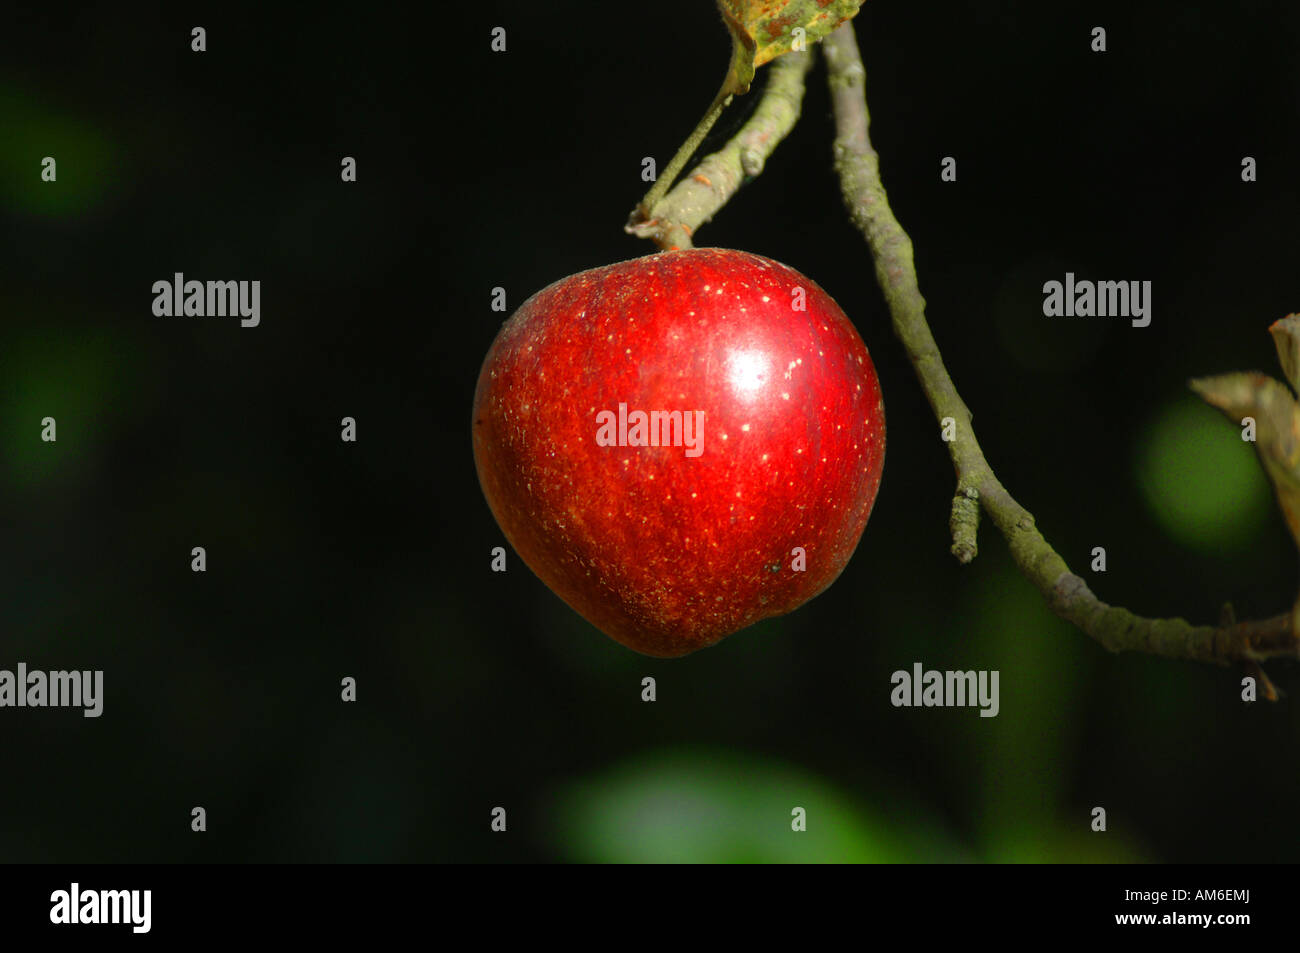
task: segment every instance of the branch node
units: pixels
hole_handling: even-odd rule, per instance
[[[1219,621],[1220,628],[1228,628],[1236,623],[1236,617],[1235,610],[1231,602],[1223,602],[1220,612]]]
[[[977,535],[980,515],[979,490],[973,486],[959,487],[953,499],[951,510],[949,525],[953,541],[951,551],[961,564],[969,564],[978,553]]]

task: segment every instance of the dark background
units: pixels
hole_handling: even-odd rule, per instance
[[[986,522],[977,561],[960,568],[947,552],[952,471],[935,423],[890,329],[864,244],[845,219],[830,161],[831,124],[822,66],[812,73],[801,124],[697,242],[764,253],[812,276],[852,317],[877,361],[890,436],[882,489],[861,546],[839,582],[805,607],[680,661],[649,660],[613,643],[572,613],[513,557],[507,574],[489,572],[489,550],[505,543],[478,489],[470,448],[470,405],[478,368],[504,316],[489,310],[491,288],[505,287],[511,309],[560,276],[654,250],[620,229],[642,191],[641,157],[667,161],[722,79],[730,43],[710,3],[483,3],[439,14],[367,5],[247,14],[167,5],[6,13],[0,93],[0,667],[104,669],[104,716],[54,709],[0,710],[0,861],[823,860],[1294,860],[1300,829],[1295,665],[1268,667],[1288,699],[1243,705],[1239,671],[1109,653],[1051,615]],[[1300,9],[1294,3],[869,3],[858,18],[875,140],[893,207],[912,237],[931,324],[995,470],[1101,598],[1145,614],[1213,621],[1225,599],[1244,617],[1276,614],[1294,601],[1297,557],[1250,450],[1233,426],[1188,394],[1188,377],[1250,368],[1279,375],[1267,325],[1300,306],[1297,264]],[[1001,713],[890,707],[890,673],[924,666],[1001,671]],[[1154,321],[1043,318],[1041,284],[1065,275],[1153,282]],[[151,284],[178,271],[196,279],[261,279],[263,321],[153,316]],[[757,100],[758,88],[725,116],[717,147]],[[789,834],[794,804],[809,809],[809,833]],[[507,807],[509,832],[489,832],[490,809]],[[358,419],[358,443],[340,442],[340,417]],[[1086,571],[1095,545],[1109,554],[1104,576]],[[342,156],[358,159],[357,183],[339,181]],[[39,181],[44,155],[58,159],[58,183]],[[639,701],[643,676],[658,678],[658,702]],[[939,181],[944,155],[958,158],[958,182]],[[343,676],[359,680],[356,704],[339,701]],[[58,443],[40,442],[43,416],[58,419]],[[189,571],[194,545],[207,547],[208,572]],[[189,51],[194,25],[208,29],[208,52]],[[1089,831],[1092,807],[1107,808],[1108,832]],[[507,53],[489,51],[492,27],[507,28]],[[1259,182],[1240,181],[1245,155],[1258,159]],[[190,832],[193,806],[206,807],[208,832]],[[1096,25],[1108,29],[1107,53],[1088,49]]]

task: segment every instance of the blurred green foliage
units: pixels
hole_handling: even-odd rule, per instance
[[[75,325],[56,336],[0,329],[0,485],[10,490],[33,490],[49,484],[63,468],[83,465],[90,451],[105,440],[104,421],[112,412],[123,385],[114,343],[107,329]],[[56,441],[41,440],[42,421],[48,417],[54,419]]]
[[[972,720],[963,732],[971,750],[982,752],[975,764],[979,773],[979,840],[984,860],[1009,862],[1124,862],[1137,855],[1122,832],[1099,837],[1090,827],[1092,805],[1072,803],[1068,783],[1072,752],[1088,713],[1080,689],[1093,651],[1072,627],[1052,614],[1038,593],[1007,561],[999,559],[979,588],[972,592],[961,616],[970,620],[965,637],[971,652],[999,670],[1000,710],[996,718]]]
[[[1251,444],[1241,439],[1241,432],[1217,412],[1189,395],[1164,407],[1150,423],[1140,442],[1136,475],[1141,484],[1149,510],[1166,533],[1188,547],[1207,553],[1240,550],[1250,545],[1267,519],[1278,518],[1270,487]]]
[[[113,142],[94,121],[43,101],[39,95],[10,86],[0,85],[0,129],[4,130],[5,147],[0,150],[0,209],[43,216],[68,217],[87,210],[113,192],[120,182],[120,154]],[[43,158],[55,158],[56,180],[49,183],[41,178]]]
[[[863,863],[962,860],[961,852],[914,810],[892,823],[857,799],[811,773],[756,756],[725,750],[680,749],[651,751],[565,787],[556,797],[552,841],[568,859],[582,862],[647,863]],[[805,809],[806,830],[793,830],[795,808]]]

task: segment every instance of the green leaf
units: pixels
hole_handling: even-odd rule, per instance
[[[862,0],[718,0],[719,8],[733,38],[733,55],[725,89],[728,94],[742,94],[748,91],[758,67],[792,50],[796,29],[803,29],[807,49],[827,35],[841,23],[853,17],[859,10]]]

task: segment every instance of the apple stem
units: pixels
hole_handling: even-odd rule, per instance
[[[816,59],[810,50],[807,54],[782,56],[773,63],[759,101],[751,117],[729,141],[699,161],[689,174],[672,185],[650,210],[648,219],[639,205],[634,207],[624,228],[628,234],[652,240],[663,250],[693,247],[694,231],[712,219],[735,195],[742,186],[762,173],[767,159],[794,128],[799,118],[805,91],[805,78]]]
[[[681,146],[638,205],[641,221],[648,221],[652,216],[653,209],[680,175],[686,163],[697,149],[733,97],[730,91],[732,81],[730,72],[709,107],[688,138]]]

